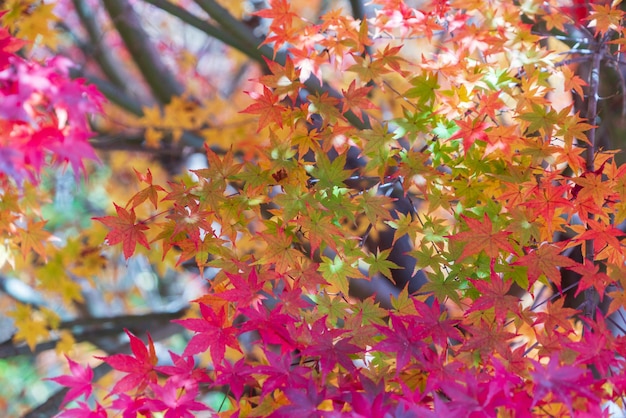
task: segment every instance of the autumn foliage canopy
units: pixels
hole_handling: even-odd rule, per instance
[[[79,179],[86,160],[98,160],[89,140],[96,135],[86,115],[103,112],[104,98],[92,84],[70,78],[70,63],[60,56],[42,63],[15,55],[25,45],[4,29],[0,33],[0,162],[2,199],[0,209],[4,269],[15,270],[39,263],[38,289],[58,292],[67,305],[83,301],[77,280],[53,281],[46,266],[57,266],[71,277],[87,275],[92,283],[99,279],[86,265],[142,257],[163,270],[192,271],[202,283],[185,315],[172,321],[187,336],[184,346],[168,353],[148,331],[128,326],[129,350],[63,359],[70,368],[50,379],[64,387],[62,417],[208,416],[335,417],[608,417],[610,407],[622,407],[626,388],[625,287],[626,169],[618,152],[599,146],[601,73],[623,73],[624,14],[618,1],[432,1],[374,0],[364,16],[336,9],[312,18],[286,0],[271,0],[251,16],[265,24],[265,34],[249,53],[260,69],[243,91],[248,99],[232,115],[254,121],[251,129],[218,132],[211,117],[199,110],[205,103],[191,94],[178,95],[160,107],[145,106],[134,124],[145,131],[144,147],[174,149],[192,135],[201,135],[208,164],[176,178],[156,177],[157,167],[136,167],[129,182],[132,193],[92,219],[101,234],[53,246],[42,214],[30,211],[28,202],[37,198],[43,167],[69,164]],[[44,334],[55,330],[55,312],[39,308],[34,325],[32,307],[18,304],[12,315],[18,328],[13,340],[35,348]],[[233,47],[244,51],[252,33],[215,1],[196,1],[212,19],[233,31]],[[96,383],[93,365],[106,364],[117,377],[105,384]],[[206,402],[208,392],[225,394],[219,406]],[[573,283],[563,280],[565,272],[577,278]]]

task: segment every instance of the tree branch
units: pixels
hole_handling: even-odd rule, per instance
[[[85,30],[89,38],[89,46],[91,54],[103,73],[108,79],[112,83],[122,90],[125,90],[126,84],[124,75],[120,71],[121,66],[113,61],[113,57],[108,53],[108,49],[103,46],[102,39],[102,34],[94,17],[92,9],[87,6],[84,0],[72,0],[76,11]]]
[[[261,54],[258,49],[240,41],[223,30],[198,17],[179,6],[166,0],[142,0],[178,18],[183,22],[199,30],[229,46],[233,47],[259,63],[265,65]]]
[[[598,39],[598,42],[594,52],[589,79],[589,91],[587,101],[587,106],[586,117],[591,124],[595,125],[597,118],[598,96],[600,81],[600,66],[606,51],[606,42],[609,38],[605,35],[602,39]],[[597,128],[594,127],[588,131],[587,137],[589,141],[586,151],[586,169],[589,174],[595,171],[594,161],[596,149],[596,134]],[[599,296],[593,286],[585,290],[584,315],[589,318],[595,318],[596,309],[599,303]],[[584,258],[589,262],[594,263],[595,248],[593,239],[589,239],[585,241],[585,251]],[[591,213],[588,218],[593,219],[593,215]]]
[[[352,9],[352,14],[354,18],[359,20],[363,20],[366,18],[364,5],[362,0],[350,0],[350,4]]]
[[[172,97],[181,95],[185,92],[182,86],[161,60],[153,44],[149,41],[149,37],[142,27],[138,17],[131,5],[125,0],[103,0],[103,3],[132,58],[155,97],[162,103],[168,103]]]
[[[169,324],[171,320],[183,317],[189,306],[185,306],[175,311],[155,312],[139,315],[122,315],[111,317],[93,317],[79,318],[74,320],[61,322],[58,328],[60,330],[72,330],[73,337],[78,342],[90,342],[98,346],[103,346],[106,340],[119,335],[125,328],[141,332],[157,330]],[[10,341],[0,344],[0,359],[21,355],[34,355],[55,348],[59,340],[52,339],[36,345],[32,352],[26,344],[16,345]]]

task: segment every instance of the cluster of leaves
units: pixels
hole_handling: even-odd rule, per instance
[[[44,165],[70,163],[77,175],[84,169],[83,159],[98,159],[88,141],[93,134],[88,123],[87,115],[97,113],[101,110],[102,98],[96,87],[85,85],[83,81],[69,79],[69,69],[72,64],[62,57],[53,58],[43,65],[33,61],[28,61],[17,56],[15,52],[25,46],[25,42],[14,39],[6,28],[1,28],[0,33],[0,40],[2,47],[0,54],[0,81],[2,101],[0,109],[0,122],[2,126],[2,134],[0,146],[0,169],[4,180],[8,178],[21,184],[25,180],[36,183]],[[52,157],[52,163],[46,160]]]
[[[165,411],[165,416],[193,416],[193,412],[209,408],[196,399],[206,387],[227,389],[233,407],[223,415],[252,416],[607,416],[602,404],[625,396],[626,337],[616,336],[617,318],[624,303],[624,251],[618,224],[626,220],[625,169],[614,161],[614,153],[595,150],[595,121],[587,122],[568,104],[558,105],[558,90],[580,95],[591,120],[597,114],[598,62],[618,56],[623,44],[623,13],[616,5],[592,4],[583,18],[551,1],[527,1],[521,6],[509,1],[432,1],[417,9],[400,0],[375,0],[374,16],[360,20],[332,10],[317,25],[300,17],[286,0],[272,0],[257,16],[270,20],[266,43],[275,53],[243,113],[257,115],[261,146],[240,153],[234,148],[220,155],[207,147],[208,168],[193,171],[194,176],[166,184],[155,184],[150,171],[136,173],[143,187],[112,215],[96,218],[109,228],[108,244],[120,244],[126,259],[139,250],[178,255],[178,264],[193,258],[201,273],[212,267],[210,291],[195,300],[198,315],[174,321],[194,334],[181,354],[170,353],[171,366],[160,365],[152,339],[146,345],[129,331],[132,354],[112,354],[101,359],[124,376],[104,397],[93,396],[92,370],[68,359],[71,373],[54,380],[71,388],[64,401],[87,398],[62,415],[107,417],[107,411],[120,411],[124,417]],[[407,239],[411,249],[403,255],[429,278],[417,294],[404,290],[360,299],[349,296],[357,281],[393,280],[401,266],[390,259],[390,249],[368,245],[369,239],[392,229],[394,243]],[[570,67],[558,65],[559,56],[521,17],[556,31],[574,27],[587,35],[595,70],[587,82],[573,75]],[[572,288],[586,300],[578,309],[563,307],[561,273],[567,269],[581,276]],[[577,249],[585,256],[580,263],[567,256]],[[598,310],[598,301],[611,300],[605,312]],[[138,208],[153,214],[138,219]],[[536,292],[552,285],[557,293]],[[209,363],[196,366],[195,355]]]

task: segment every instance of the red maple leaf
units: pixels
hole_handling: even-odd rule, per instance
[[[560,255],[562,249],[559,245],[545,243],[538,248],[530,251],[527,255],[521,257],[510,265],[519,265],[526,266],[528,270],[529,289],[542,274],[556,285],[559,290],[561,289],[561,275],[558,267],[572,267],[578,264],[570,258]]]
[[[91,219],[101,222],[111,229],[105,238],[109,245],[114,245],[122,242],[124,255],[126,259],[133,255],[137,242],[150,250],[150,246],[144,231],[149,228],[142,222],[136,223],[136,216],[133,208],[130,212],[114,203],[117,212],[117,216],[95,217]]]
[[[461,216],[469,228],[467,231],[461,232],[447,237],[451,241],[456,241],[465,243],[462,254],[458,257],[458,262],[471,255],[478,254],[484,250],[487,255],[492,258],[497,258],[501,250],[505,250],[513,254],[517,253],[507,238],[512,232],[504,231],[493,232],[493,225],[491,220],[485,213],[482,221],[462,215]]]
[[[264,90],[262,95],[252,92],[247,92],[256,102],[250,105],[239,113],[259,114],[260,116],[257,132],[259,132],[266,126],[272,122],[276,123],[279,127],[283,127],[282,119],[282,115],[287,109],[286,107],[279,104],[279,97],[274,94],[270,89],[264,86]]]
[[[154,344],[150,335],[148,333],[148,349],[143,341],[127,330],[125,331],[130,340],[130,347],[134,356],[123,354],[116,354],[105,357],[95,357],[103,360],[115,369],[127,373],[129,373],[116,383],[111,392],[111,395],[130,391],[136,387],[140,392],[150,383],[155,383],[157,380],[157,374],[155,368],[158,360],[155,351]]]
[[[415,316],[407,316],[406,319],[410,319],[416,327],[411,330],[416,333],[419,338],[423,338],[430,337],[434,343],[440,346],[446,346],[448,338],[461,341],[462,337],[461,333],[456,326],[459,321],[448,319],[444,319],[445,308],[443,312],[440,303],[435,299],[431,306],[417,299],[412,299],[417,313]],[[415,332],[420,329],[422,332]]]
[[[191,318],[172,321],[181,325],[187,329],[195,332],[184,351],[183,356],[192,356],[210,349],[211,358],[215,365],[221,364],[224,356],[226,346],[229,346],[241,352],[236,336],[237,331],[234,327],[225,325],[227,321],[226,312],[223,307],[217,313],[207,305],[200,303],[200,311],[203,319],[195,318]]]
[[[455,121],[460,130],[448,140],[452,140],[461,138],[462,140],[464,153],[467,154],[467,152],[476,140],[480,140],[487,141],[487,135],[485,131],[489,126],[489,124],[476,118],[468,118],[463,121]]]
[[[84,394],[86,399],[89,397],[92,391],[92,387],[93,371],[89,366],[83,367],[66,356],[70,369],[71,375],[65,375],[47,379],[45,380],[51,380],[64,386],[70,388],[66,394],[61,405],[62,406]]]
[[[554,231],[553,220],[558,209],[564,210],[572,207],[572,203],[566,196],[572,187],[568,184],[564,184],[565,179],[559,178],[555,175],[548,177],[542,181],[540,186],[536,187],[526,196],[526,200],[522,205],[533,209],[534,216],[542,216],[546,222],[548,227],[548,234],[551,235]]]
[[[251,268],[247,278],[244,278],[242,274],[235,274],[225,273],[235,288],[216,293],[216,296],[229,301],[236,302],[238,306],[245,307],[249,306],[254,307],[261,303],[266,297],[260,294],[264,282],[258,280],[258,275],[255,268]]]
[[[607,274],[599,271],[600,267],[599,265],[587,259],[584,259],[584,264],[579,264],[569,269],[581,275],[575,295],[576,296],[584,290],[593,286],[598,293],[601,301],[603,300],[604,294],[607,286],[614,282]]]
[[[518,298],[509,294],[512,282],[505,282],[503,278],[494,271],[495,259],[491,259],[491,271],[490,280],[468,279],[480,293],[481,296],[473,302],[471,306],[466,312],[467,313],[479,310],[485,310],[493,307],[495,311],[495,318],[499,323],[503,323],[508,312],[514,312],[518,311]]]

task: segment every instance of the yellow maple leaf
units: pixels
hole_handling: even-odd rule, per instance
[[[44,316],[39,312],[31,310],[33,309],[28,305],[22,304],[18,304],[14,311],[7,314],[14,319],[17,330],[13,337],[15,342],[20,342],[24,341],[33,352],[37,343],[37,342],[48,337],[49,335],[48,324]]]
[[[8,12],[3,19],[4,23],[20,38],[27,40],[52,49],[56,49],[58,35],[54,27],[55,23],[60,20],[53,12],[55,4],[29,0],[10,0],[5,6]]]

